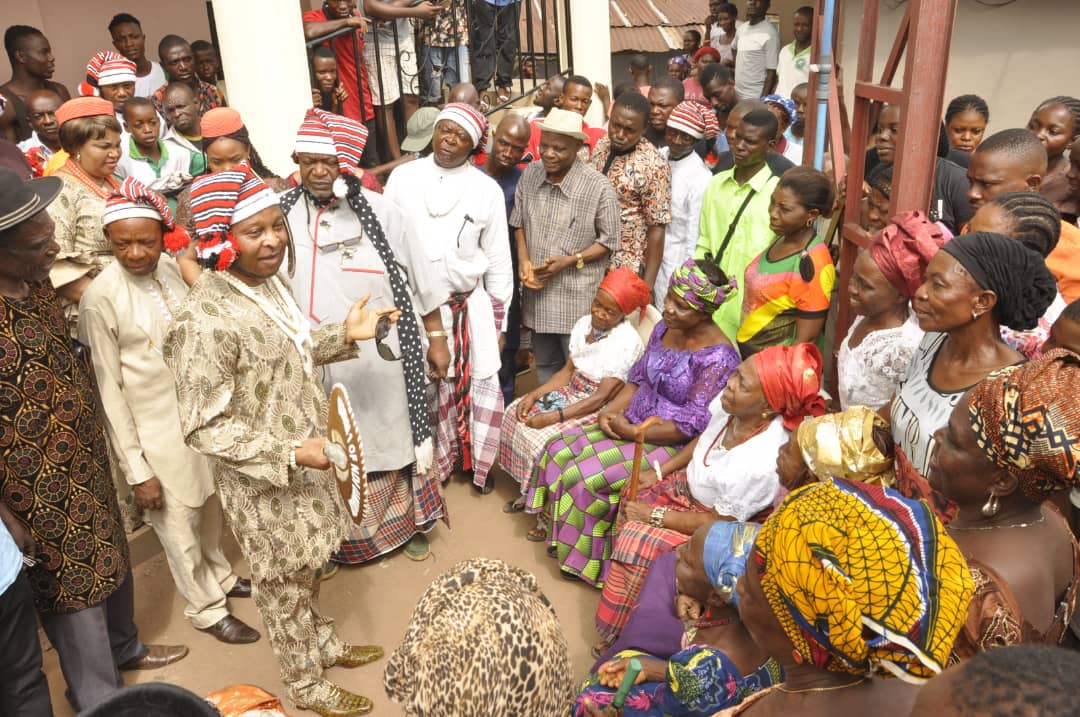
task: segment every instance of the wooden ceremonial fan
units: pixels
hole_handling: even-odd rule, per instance
[[[364,516],[367,487],[367,479],[363,456],[362,441],[355,422],[348,394],[340,383],[333,386],[330,397],[327,438],[323,451],[331,464],[331,470],[335,478],[344,503],[353,522],[359,526]]]

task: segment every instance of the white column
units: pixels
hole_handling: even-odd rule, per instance
[[[295,135],[307,108],[311,106],[311,91],[299,2],[295,0],[261,0],[256,4],[241,0],[213,0],[213,8],[230,105],[239,111],[264,162],[279,175],[286,176],[296,169],[291,159]]]
[[[575,73],[586,77],[593,83],[601,82],[611,88],[610,6],[606,0],[569,0],[570,10],[570,24],[569,31],[573,57],[573,68]],[[591,125],[598,126],[602,124],[602,112],[599,102],[595,99],[585,120]]]

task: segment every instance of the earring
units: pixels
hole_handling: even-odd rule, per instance
[[[974,321],[978,320],[979,316],[980,316],[977,312],[973,310],[972,313],[972,320]]]
[[[810,228],[813,224],[814,219],[808,219],[805,226],[808,228]]]
[[[81,157],[81,153],[77,153],[74,159],[77,161],[79,161]]]
[[[998,496],[992,493],[991,492],[986,502],[982,507],[980,512],[981,512],[983,516],[990,518],[994,516],[998,513],[1000,508]]]

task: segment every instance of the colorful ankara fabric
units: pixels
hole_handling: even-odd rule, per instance
[[[128,176],[107,199],[101,220],[103,226],[126,219],[139,218],[153,219],[161,222],[164,230],[164,243],[167,250],[174,253],[186,248],[191,240],[185,228],[176,226],[173,214],[165,198],[136,179]]]
[[[789,431],[794,430],[806,416],[822,416],[826,411],[825,399],[821,396],[823,360],[817,346],[807,343],[790,346],[783,345],[770,347],[754,355],[753,360],[765,397],[771,408],[783,416],[784,427]]]
[[[695,310],[710,313],[714,312],[737,290],[738,282],[733,276],[724,284],[715,284],[698,265],[698,261],[690,257],[672,273],[669,290],[682,299]]]
[[[758,255],[744,270],[742,320],[737,336],[742,355],[749,356],[769,346],[792,343],[796,337],[798,319],[825,319],[829,311],[831,296],[836,281],[836,273],[828,247],[820,237],[815,236],[803,251],[774,261],[769,258],[770,248]],[[801,273],[805,257],[812,263],[813,276],[807,281]]]
[[[238,255],[235,239],[231,233],[232,225],[251,217],[264,209],[278,205],[278,198],[261,179],[253,173],[249,165],[243,164],[240,169],[220,172],[195,178],[191,191],[191,209],[198,241],[197,254],[200,264],[207,268],[222,271],[229,268]]]
[[[888,431],[888,422],[872,409],[864,406],[854,406],[844,411],[805,419],[797,429],[796,438],[804,461],[808,469],[820,480],[837,478],[892,487],[895,482],[895,474],[892,459],[884,455],[873,439],[875,429]]]
[[[342,172],[355,172],[365,148],[369,133],[366,127],[357,121],[316,108],[310,108],[298,130],[293,152],[321,155],[337,156],[339,168]]]
[[[667,120],[667,127],[680,131],[696,139],[714,140],[719,133],[720,128],[715,114],[710,107],[698,101],[688,100],[679,103],[672,111]]]
[[[114,117],[115,111],[112,103],[99,97],[92,97],[88,96],[67,100],[55,112],[57,121],[60,126],[71,120],[80,118],[101,116]]]
[[[478,110],[470,105],[463,103],[448,103],[436,117],[436,126],[440,121],[447,120],[452,122],[466,131],[470,138],[475,149],[488,134],[489,125],[485,116]]]
[[[703,563],[706,574],[715,591],[730,604],[738,605],[738,597],[735,590],[736,581],[745,573],[747,562],[760,528],[758,524],[733,521],[718,521],[709,528],[703,552]]]
[[[917,684],[943,670],[954,641],[964,622],[974,585],[964,556],[925,502],[909,500],[889,488],[831,480],[796,489],[764,524],[756,542],[754,558],[762,590],[786,635],[804,660],[818,669],[861,675],[893,676]]]
[[[383,682],[388,696],[403,706],[405,714],[429,717],[490,717],[494,715],[567,715],[574,696],[572,669],[565,637],[556,615],[534,575],[500,561],[480,558],[460,562],[431,583],[416,605],[402,642],[387,659]]]
[[[892,218],[891,222],[882,230],[869,249],[872,258],[886,278],[901,294],[910,300],[924,280],[927,266],[932,258],[945,243],[946,237],[942,226],[930,221],[921,211],[903,212]]]
[[[119,514],[116,491],[111,478],[105,436],[88,363],[74,348],[53,288],[47,283],[33,285],[26,299],[0,298],[0,448],[0,499],[28,529],[43,560],[28,572],[37,610],[47,613],[64,614],[100,604],[120,587],[128,573],[128,546]]]
[[[1037,327],[1039,319],[1057,296],[1057,284],[1042,256],[1015,240],[1004,235],[985,232],[978,232],[955,237],[942,248],[959,262],[981,288],[995,292],[997,299],[992,314],[997,322],[1013,329],[1026,331]]]
[[[1066,349],[1055,349],[1034,361],[986,379],[973,388],[968,406],[969,416],[979,446],[992,464],[1017,476],[1026,498],[1038,504],[1051,494],[1080,484],[1080,408],[1074,398],[1080,394],[1080,356]]]
[[[605,292],[618,304],[624,315],[629,315],[634,311],[647,305],[651,297],[651,292],[648,285],[635,273],[626,267],[618,267],[609,272],[600,283],[599,290]]]
[[[80,96],[99,96],[99,87],[129,82],[136,83],[136,63],[117,53],[110,51],[102,51],[94,55],[89,61],[86,68],[86,80],[78,85],[77,89]]]
[[[612,254],[611,267],[627,266],[636,273],[644,266],[648,228],[656,226],[665,226],[671,222],[671,167],[653,144],[642,138],[630,152],[615,153],[609,137],[605,136],[595,144],[590,164],[610,180],[619,199],[621,215],[621,239],[619,248]]]
[[[205,116],[210,110],[227,106],[224,96],[216,85],[198,80],[198,87],[195,91],[195,99],[199,116]],[[159,113],[163,116],[164,96],[167,88],[170,83],[166,82],[157,89],[149,98]]]
[[[782,668],[771,659],[749,675],[744,676],[724,652],[714,647],[693,644],[672,656],[667,662],[667,679],[663,682],[644,682],[633,686],[627,696],[624,709],[619,713],[623,717],[710,717],[719,710],[739,704],[750,695],[783,681]],[[579,717],[586,715],[584,704],[586,698],[603,710],[611,704],[616,691],[601,685],[594,673],[586,680],[575,703],[573,715]],[[616,654],[612,659],[657,658],[638,650],[625,650]]]

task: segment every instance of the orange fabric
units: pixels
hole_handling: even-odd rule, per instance
[[[238,111],[229,107],[219,107],[207,111],[201,119],[200,124],[201,132],[204,139],[222,137],[233,133],[245,127]]]
[[[615,269],[608,273],[598,287],[613,298],[625,315],[648,304],[651,298],[651,292],[648,286],[636,273],[624,266]]]
[[[806,415],[820,416],[825,414],[826,407],[824,399],[821,395],[823,359],[817,347],[809,343],[802,343],[790,346],[780,345],[767,348],[752,357],[764,395],[770,406],[783,417],[783,425],[789,431],[794,430]]]
[[[111,102],[96,96],[81,97],[64,102],[56,111],[57,122],[61,126],[72,119],[99,116],[115,117],[115,111]]]
[[[238,717],[254,710],[265,710],[267,715],[273,714],[282,717],[289,717],[278,699],[271,694],[254,685],[239,684],[230,686],[207,695],[206,699],[214,705],[224,717]]]
[[[1071,302],[1080,298],[1080,228],[1063,220],[1058,244],[1046,259],[1046,265],[1057,280],[1059,290],[1066,302]]]

